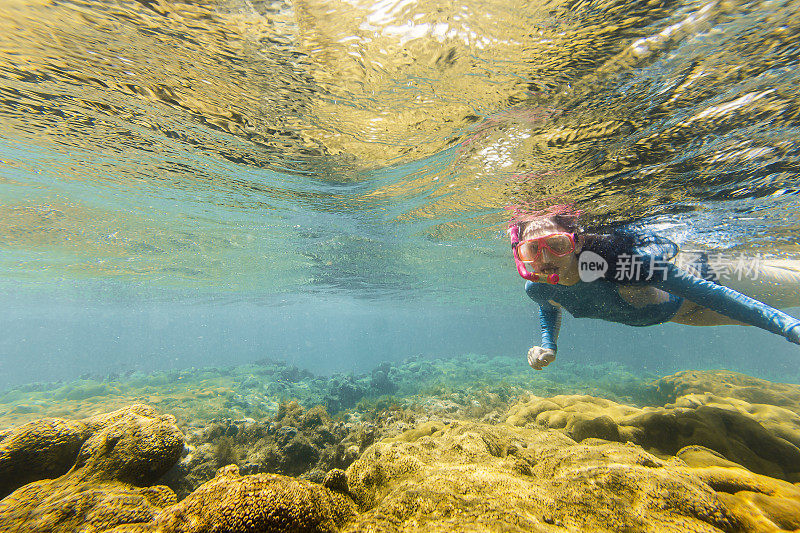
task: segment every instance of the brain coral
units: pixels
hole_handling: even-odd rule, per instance
[[[175,494],[166,487],[136,487],[155,482],[178,458],[183,448],[183,437],[172,416],[158,416],[150,407],[134,406],[112,413],[94,426],[99,429],[82,446],[74,465],[67,473],[57,479],[36,481],[19,488],[0,502],[0,530],[5,532],[50,533],[85,531],[98,531],[129,522],[150,522],[161,508],[175,503]]]
[[[790,410],[778,406],[750,404],[743,400],[693,394],[678,398],[675,404],[662,407],[637,408],[590,396],[558,396],[547,398],[531,396],[521,401],[509,410],[507,421],[510,425],[562,429],[575,440],[581,441],[587,438],[600,438],[613,441],[632,442],[659,453],[673,455],[685,446],[699,445],[715,450],[726,458],[755,472],[791,481],[800,480],[800,439],[792,439],[793,429],[800,426],[800,417]]]
[[[0,442],[0,498],[5,497],[17,488],[36,480],[61,476],[73,466],[85,441],[103,429],[120,421],[133,414],[151,418],[157,415],[152,407],[136,404],[111,412],[77,421],[54,418],[45,418],[27,423],[4,433],[4,437]]]
[[[740,523],[713,489],[696,476],[678,459],[662,460],[633,445],[599,441],[579,445],[559,431],[472,423],[453,423],[440,431],[414,441],[378,442],[347,469],[349,487],[364,511],[345,531],[552,531],[654,531],[658,528],[679,531],[735,531]]]
[[[638,531],[743,532],[796,530],[800,521],[800,486],[750,472],[709,449],[695,446],[679,451],[678,457],[659,458],[636,445],[589,438],[578,444],[560,431],[543,428],[455,422],[428,436],[375,443],[347,470],[349,487],[363,511],[344,531],[498,531]]]
[[[12,430],[0,443],[0,498],[7,496],[15,489],[30,482],[40,479],[60,476],[72,466],[81,446],[91,433],[87,425],[80,421],[72,421],[53,418],[47,418],[30,422]]]
[[[163,511],[156,519],[159,530],[168,533],[198,533],[212,531],[220,531],[242,533],[273,532],[332,532],[355,515],[355,506],[349,497],[318,484],[277,474],[260,474],[240,476],[237,466],[231,465],[220,470],[216,477],[203,485],[179,503]]]

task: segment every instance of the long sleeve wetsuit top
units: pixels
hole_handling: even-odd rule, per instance
[[[653,275],[650,280],[638,282],[636,286],[650,286],[668,293],[662,301],[648,305],[634,305],[620,295],[620,283],[601,278],[590,282],[580,281],[573,286],[555,285],[527,281],[526,293],[540,305],[540,316],[542,331],[542,347],[556,351],[561,307],[577,318],[596,318],[636,326],[649,326],[669,321],[676,313],[686,299],[743,323],[752,325],[783,336],[792,342],[799,343],[800,331],[800,320],[729,288],[695,276],[670,263],[665,263],[663,270]]]

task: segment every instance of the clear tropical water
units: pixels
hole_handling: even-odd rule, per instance
[[[231,364],[275,356],[321,372],[369,367],[384,359],[468,352],[520,356],[520,372],[529,372],[523,354],[539,335],[535,306],[526,298],[509,256],[504,228],[509,206],[573,203],[594,223],[641,221],[688,246],[780,255],[798,252],[799,129],[798,2],[410,2],[128,1],[3,0],[0,15],[0,219],[0,371],[3,384],[125,371]],[[695,329],[671,325],[643,330],[568,318],[562,331],[561,359],[617,361],[659,370],[725,366],[785,380],[798,379],[797,348],[768,333],[742,328]]]

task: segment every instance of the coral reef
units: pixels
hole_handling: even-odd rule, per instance
[[[800,399],[800,387],[791,385],[774,386],[769,382],[727,372],[690,372],[664,378],[653,385],[657,390],[686,391],[686,396],[673,397],[674,403],[661,407],[638,408],[588,396],[557,396],[549,398],[530,396],[511,408],[506,422],[516,426],[534,426],[562,429],[576,441],[593,438],[636,443],[657,454],[674,455],[684,446],[701,445],[754,472],[795,482],[800,479],[800,418],[796,412],[800,407],[797,400],[793,403],[792,398]],[[726,398],[709,393],[700,393],[703,375],[710,389],[720,392],[730,390],[735,396]],[[765,401],[777,400],[781,405],[749,403],[744,398]],[[747,383],[740,387],[732,387],[731,383]]]
[[[639,448],[618,443],[596,442],[588,445],[578,444],[558,431],[469,423],[454,423],[434,434],[409,442],[376,444],[347,469],[349,487],[363,512],[347,530],[449,531],[455,522],[463,529],[491,531],[553,531],[567,529],[582,531],[644,531],[654,524],[679,530],[707,531],[734,530],[736,520],[711,489],[698,479],[686,474],[679,461],[662,461]]]
[[[800,385],[777,383],[731,371],[700,371],[694,370],[680,372],[673,375],[660,378],[653,385],[662,403],[674,403],[679,397],[686,397],[693,394],[710,395],[732,399],[742,400],[751,404],[763,404],[787,408],[800,414]]]
[[[8,432],[0,442],[0,498],[4,497],[17,488],[35,480],[60,476],[66,472],[74,463],[80,448],[89,436],[88,426],[80,421],[72,421],[53,418],[46,418],[38,421],[34,421]]]
[[[218,532],[241,533],[335,533],[356,515],[356,506],[349,496],[323,485],[274,474],[241,475],[234,465],[220,470],[216,476],[179,503],[165,508],[149,522],[119,525],[101,533],[195,533]]]
[[[446,384],[435,377],[406,396],[405,372],[432,376],[426,362],[413,361],[401,367],[382,365],[361,379],[330,379],[336,386],[368,379],[390,395],[360,397],[354,410],[331,416],[323,404],[308,408],[298,401],[277,401],[272,415],[259,418],[220,418],[208,424],[197,418],[186,421],[187,443],[171,415],[158,416],[152,407],[139,405],[74,421],[45,418],[0,432],[0,470],[8,495],[0,501],[0,530],[14,532],[173,533],[291,531],[325,532],[386,531],[677,531],[718,532],[792,531],[800,528],[800,386],[775,384],[731,372],[685,372],[646,383],[611,368],[620,381],[607,399],[585,394],[568,394],[553,382],[515,398],[516,384],[488,382],[466,370]],[[317,378],[289,366],[272,365],[273,374],[305,384]],[[231,385],[257,391],[269,386],[233,371],[225,375]],[[216,388],[212,396],[234,405],[236,397]]]
[[[95,416],[81,420],[70,420],[50,418],[41,419],[4,432],[0,441],[0,498],[5,496],[15,489],[31,481],[61,476],[69,470],[78,458],[78,452],[87,453],[81,448],[91,436],[120,421],[129,419],[133,414],[149,418],[156,417],[156,413],[151,407],[139,404],[135,404],[110,413]]]
[[[492,411],[502,412],[508,407],[502,404],[525,392],[547,395],[583,393],[628,402],[646,403],[652,394],[647,381],[658,376],[636,376],[622,366],[609,363],[590,365],[563,362],[547,373],[531,374],[522,358],[467,354],[457,357],[430,359],[415,356],[401,362],[382,363],[367,373],[319,376],[280,361],[265,359],[250,365],[225,368],[186,369],[148,374],[130,373],[124,375],[88,376],[72,383],[41,383],[24,385],[0,393],[0,438],[4,427],[16,426],[45,417],[85,418],[121,408],[132,403],[145,403],[174,416],[181,427],[201,427],[215,420],[261,420],[275,415],[280,404],[293,400],[308,408],[322,404],[331,415],[347,410],[382,412],[388,402],[406,407],[415,404],[443,415],[475,417],[482,409],[482,416]]]
[[[687,371],[659,379],[652,385],[665,402],[671,402],[677,407],[689,408],[702,406],[715,407],[738,412],[755,419],[773,434],[800,448],[800,386],[796,385],[776,383],[730,371]]]
[[[72,532],[84,529],[96,532],[122,523],[151,521],[159,509],[176,501],[174,493],[165,486],[149,487],[172,466],[179,457],[184,445],[183,436],[170,415],[158,416],[153,409],[142,405],[136,405],[87,422],[86,428],[97,428],[82,445],[72,466],[67,473],[55,479],[42,479],[24,485],[0,501],[0,530],[9,532],[44,533]],[[46,433],[27,426],[24,432],[16,435],[41,435]],[[28,457],[35,457],[35,443],[29,441]],[[50,419],[42,422],[47,429],[55,426]]]
[[[375,444],[347,469],[349,488],[362,512],[344,531],[451,531],[456,523],[461,530],[502,531],[690,531],[774,531],[795,528],[800,507],[800,487],[753,473],[726,461],[712,452],[698,447],[663,460],[635,445],[589,438],[578,444],[559,430],[473,423],[452,423],[428,435]]]
[[[273,473],[300,477],[320,483],[331,469],[345,469],[368,446],[383,436],[399,432],[386,423],[379,426],[368,422],[333,420],[322,405],[307,410],[294,401],[280,404],[277,415],[264,421],[245,420],[235,421],[227,420],[214,422],[208,426],[190,432],[187,438],[187,452],[162,481],[182,498],[213,477],[219,468],[235,463],[244,474]]]
[[[215,478],[203,485],[179,503],[162,511],[155,520],[159,530],[168,533],[201,533],[209,531],[225,531],[246,533],[290,531],[324,532],[337,531],[340,526],[355,517],[356,507],[350,497],[319,484],[275,474],[260,474],[241,476],[236,465],[222,468]]]
[[[259,532],[264,531],[337,531],[339,526],[354,517],[356,507],[346,490],[346,482],[342,470],[332,470],[321,484],[275,474],[241,475],[235,464],[222,468],[216,476],[178,503],[175,493],[166,486],[151,486],[179,457],[183,448],[183,436],[170,415],[157,416],[151,408],[139,405],[104,416],[105,423],[83,443],[70,470],[56,479],[40,479],[18,489],[0,501],[0,527],[2,531],[31,533],[89,531],[187,533],[211,531]],[[324,410],[302,413],[301,418],[307,422],[324,414]],[[53,427],[52,420],[42,420],[43,425]],[[26,429],[23,435],[43,434]],[[86,427],[90,427],[98,421],[93,419]],[[26,452],[35,456],[32,446]]]

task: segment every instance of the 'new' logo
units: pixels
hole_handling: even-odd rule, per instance
[[[578,257],[579,277],[584,282],[590,282],[603,277],[608,269],[608,264],[606,260],[598,254],[591,251],[582,251]]]

